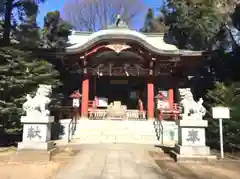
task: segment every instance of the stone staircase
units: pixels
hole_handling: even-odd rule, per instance
[[[71,143],[89,144],[104,143],[125,143],[146,144],[159,144],[159,140],[157,138],[156,131],[154,125],[154,121],[138,121],[116,120],[79,120],[76,125],[76,129],[74,134],[72,137]]]

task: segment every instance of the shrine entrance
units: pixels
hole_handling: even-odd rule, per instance
[[[196,69],[206,61],[202,59],[202,52],[179,49],[174,45],[165,42],[165,34],[146,34],[132,30],[120,19],[116,23],[109,26],[105,29],[95,32],[79,32],[73,31],[69,39],[70,42],[61,61],[62,65],[67,65],[67,69],[79,76],[80,81],[75,81],[79,87],[79,92],[81,96],[81,104],[75,108],[80,112],[80,117],[75,117],[75,119],[81,119],[73,124],[70,123],[66,125],[66,133],[69,137],[69,127],[76,131],[73,138],[78,138],[82,142],[112,142],[117,143],[134,142],[150,142],[156,144],[161,141],[167,144],[178,141],[178,131],[175,120],[178,120],[180,111],[179,106],[178,89],[189,85],[190,80],[194,80],[196,73]]]
[[[145,101],[146,101],[145,96],[146,98],[145,92],[146,94],[146,85],[145,78],[141,77],[113,77],[105,76],[103,77],[96,77],[94,81],[93,79],[92,85],[94,86],[93,92],[91,97],[92,99],[95,97],[106,98],[108,99],[108,103],[112,103],[115,101],[122,101],[120,102],[128,108],[126,109],[139,109],[138,102],[139,97],[140,97],[144,104],[144,106],[146,106]]]
[[[76,68],[81,75],[80,87],[81,99],[81,119],[110,119],[120,118],[129,120],[133,119],[136,120],[154,120],[155,118],[164,119],[166,114],[171,116],[178,112],[177,103],[177,99],[174,95],[174,90],[182,87],[189,81],[189,77],[194,77],[195,72],[195,68],[203,62],[201,59],[202,51],[195,51],[181,50],[171,44],[167,44],[164,40],[164,34],[145,34],[129,29],[127,25],[122,22],[122,25],[114,24],[101,31],[93,33],[75,32],[69,38],[72,44],[66,50],[66,54],[63,63],[67,62]],[[159,105],[155,104],[157,99],[163,102]]]

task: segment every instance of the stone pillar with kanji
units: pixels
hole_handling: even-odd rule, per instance
[[[180,105],[182,109],[182,112],[180,116],[180,120],[177,120],[176,122],[178,126],[178,144],[175,145],[175,149],[173,153],[177,161],[182,160],[205,160],[216,159],[216,156],[212,156],[210,153],[210,148],[206,144],[206,137],[205,130],[208,125],[208,121],[203,119],[206,113],[206,109],[203,106],[203,101],[201,97],[198,101],[194,101],[193,95],[188,87],[183,89],[179,89],[181,101],[180,100]]]
[[[50,116],[50,112],[47,107],[51,101],[50,96],[52,90],[50,85],[39,85],[35,96],[33,98],[29,95],[26,96],[27,101],[23,105],[23,109],[26,113],[26,115],[21,117],[21,122],[23,126],[22,142],[18,143],[17,152],[18,156],[22,156],[24,152],[26,161],[30,156],[28,153],[35,152],[35,160],[50,160],[51,153],[55,150],[54,143],[51,139],[51,125],[54,121],[54,116]],[[40,153],[42,155],[36,155]]]
[[[48,151],[54,147],[54,144],[52,140],[51,142],[51,125],[54,121],[54,117],[52,116],[42,117],[34,118],[30,118],[27,116],[22,116],[21,121],[21,122],[23,125],[23,133],[22,142],[18,143],[18,150],[39,150]]]

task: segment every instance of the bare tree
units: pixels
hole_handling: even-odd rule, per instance
[[[68,0],[64,6],[63,11],[63,19],[67,21],[74,26],[77,30],[88,31],[95,31],[106,28],[107,25],[113,24],[115,20],[117,15],[120,14],[122,19],[130,26],[133,24],[134,20],[137,20],[138,15],[142,13],[146,9],[145,7],[144,0]]]

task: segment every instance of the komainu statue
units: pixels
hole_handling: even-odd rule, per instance
[[[201,98],[196,102],[193,97],[193,95],[190,88],[181,88],[183,89],[179,89],[180,97],[180,106],[182,110],[181,115],[181,119],[201,119],[205,116],[206,112],[206,110],[203,105],[203,99]]]
[[[50,115],[50,111],[47,109],[47,105],[51,102],[51,99],[49,97],[52,92],[52,90],[51,85],[46,85],[40,84],[38,89],[37,90],[36,95],[32,98],[28,93],[26,97],[27,101],[23,104],[23,109],[26,113],[27,116],[48,116]]]

